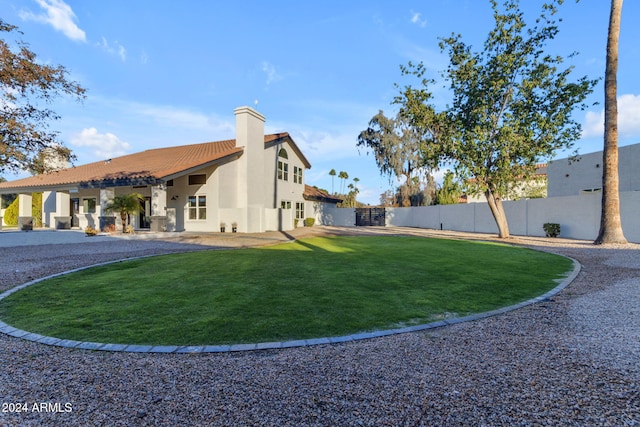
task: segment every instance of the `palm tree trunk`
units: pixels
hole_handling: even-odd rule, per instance
[[[609,243],[628,243],[623,233],[620,215],[619,182],[618,167],[617,82],[618,54],[618,45],[622,4],[623,0],[612,0],[608,33],[605,80],[605,121],[603,159],[602,196],[600,231],[594,243],[598,244]]]

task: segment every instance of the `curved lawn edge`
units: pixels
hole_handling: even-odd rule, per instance
[[[359,333],[341,336],[296,340],[281,342],[270,342],[224,345],[206,345],[190,346],[115,344],[80,341],[45,336],[15,328],[0,320],[0,333],[14,337],[47,345],[68,348],[103,351],[141,353],[213,353],[264,350],[279,349],[348,342],[426,330],[456,324],[474,321],[502,314],[547,300],[559,293],[575,280],[581,269],[581,264],[573,258],[564,255],[556,254],[572,261],[573,269],[564,279],[558,279],[560,284],[544,294],[516,304],[485,312],[465,316],[446,319],[425,324],[401,328]],[[42,281],[91,268],[127,261],[152,257],[157,255],[142,256],[111,261],[90,265],[51,275],[30,281],[10,289],[0,294],[1,300],[18,291]]]

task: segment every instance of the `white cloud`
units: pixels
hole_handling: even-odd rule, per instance
[[[417,12],[411,11],[411,17],[410,22],[417,25],[422,28],[426,27],[427,21],[427,20],[422,18],[421,13]]]
[[[31,20],[51,25],[55,29],[59,31],[72,40],[86,42],[86,33],[75,24],[76,16],[70,6],[61,0],[35,0],[45,12],[44,14],[37,14],[27,11],[20,11],[20,17],[25,20]]]
[[[618,132],[620,137],[636,137],[640,136],[640,95],[625,94],[618,97]],[[582,138],[599,137],[603,136],[604,130],[604,109],[598,112],[588,111],[584,121]]]
[[[213,134],[235,134],[235,122],[231,122],[226,120],[221,120],[214,116],[210,116],[202,113],[177,108],[168,106],[162,106],[142,104],[131,104],[127,107],[132,113],[142,115],[163,126],[168,126],[176,128],[195,129],[205,130]]]
[[[263,71],[266,75],[267,79],[266,84],[269,85],[272,83],[282,80],[284,78],[279,74],[278,74],[276,70],[274,65],[269,63],[270,62],[263,61],[261,65],[262,72]]]
[[[587,138],[601,136],[603,135],[604,127],[604,113],[602,109],[600,112],[587,111],[585,118],[585,121],[582,126],[582,138]]]
[[[99,134],[96,128],[85,128],[80,133],[71,138],[71,144],[80,147],[86,147],[93,148],[95,156],[99,159],[107,159],[124,155],[128,153],[131,148],[130,144],[122,140],[112,133]]]
[[[297,144],[308,159],[315,161],[333,160],[358,157],[358,150],[356,147],[356,139],[357,133],[351,132],[329,133],[331,132],[312,130],[301,130],[291,126],[289,131]]]
[[[101,42],[97,43],[98,46],[110,54],[118,55],[123,62],[127,61],[126,60],[126,49],[118,41],[114,41],[112,46],[103,36]]]

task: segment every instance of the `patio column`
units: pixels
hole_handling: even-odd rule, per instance
[[[151,231],[166,231],[167,221],[167,193],[165,184],[159,184],[151,187]]]
[[[115,195],[115,188],[105,188],[100,190],[100,200],[99,227],[101,231],[106,230],[104,229],[113,225],[115,231],[116,218],[115,215],[107,216],[106,208],[110,201],[112,201]]]
[[[70,199],[70,194],[67,192],[55,191],[55,211],[57,215],[54,217],[56,229],[70,229],[71,227]]]
[[[31,193],[25,194],[22,193],[18,195],[19,202],[18,200],[18,223],[19,229],[24,231],[33,229],[32,199]]]

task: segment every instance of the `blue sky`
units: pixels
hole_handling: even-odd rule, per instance
[[[234,138],[234,107],[252,105],[266,117],[266,132],[288,131],[312,163],[305,182],[330,190],[333,184],[328,172],[333,168],[359,178],[360,200],[375,205],[381,193],[395,185],[380,175],[371,154],[356,148],[357,136],[380,109],[392,115],[391,101],[397,92],[393,83],[406,84],[398,69],[402,63],[423,61],[436,78],[449,62],[438,48],[438,38],[459,32],[465,41],[479,50],[493,24],[489,0],[430,0],[426,1],[326,0],[321,2],[289,1],[168,1],[0,0],[1,19],[20,28],[26,41],[42,62],[65,66],[75,80],[88,90],[87,99],[81,104],[69,99],[58,99],[52,106],[63,118],[52,125],[61,132],[61,140],[77,154],[77,165],[153,148]],[[561,10],[560,34],[548,50],[564,56],[576,51],[580,54],[567,63],[576,66],[575,76],[603,77],[610,2],[602,0],[566,1]],[[637,76],[640,65],[640,29],[636,22],[640,16],[640,3],[628,0],[623,7],[618,81],[620,145],[640,142],[640,89]],[[602,148],[603,83],[599,84],[589,101],[601,104],[575,114],[583,127],[583,138],[575,144],[583,154]],[[527,22],[533,23],[543,0],[522,0]],[[435,89],[436,102],[443,108],[451,95],[439,85]]]

